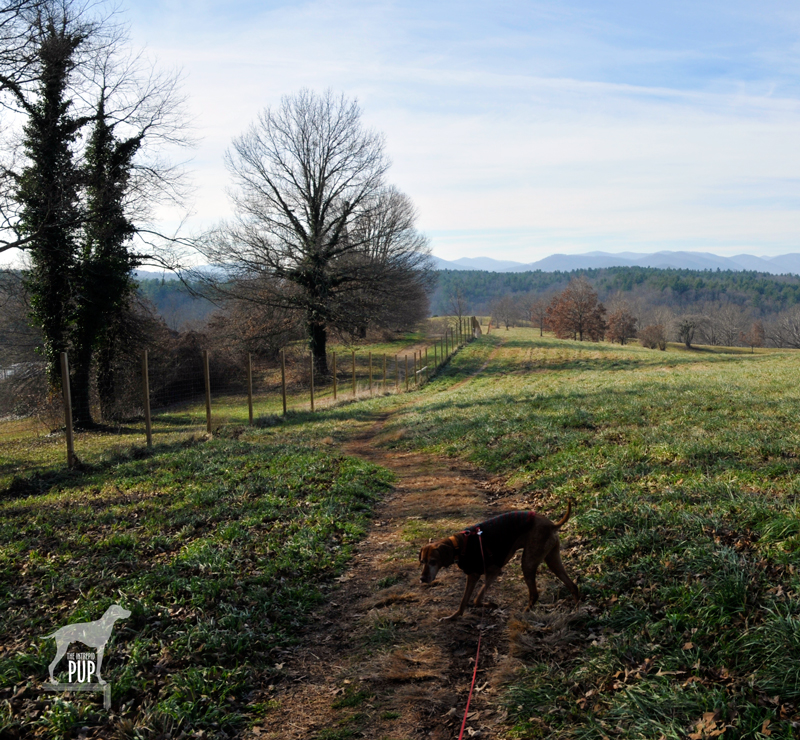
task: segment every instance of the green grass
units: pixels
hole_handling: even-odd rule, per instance
[[[603,636],[583,642],[578,658],[531,661],[507,696],[518,737],[685,737],[708,712],[718,712],[715,728],[727,727],[725,738],[754,737],[767,719],[773,737],[794,737],[800,702],[800,527],[798,503],[800,488],[800,355],[791,351],[652,351],[641,348],[540,339],[530,331],[498,332],[460,352],[444,375],[427,388],[420,402],[392,420],[394,445],[463,458],[506,479],[511,486],[541,502],[546,513],[560,515],[569,496],[577,498],[579,512],[562,537],[576,539],[568,568],[581,575],[583,595],[598,611],[580,618],[576,631]],[[474,372],[484,361],[488,345],[498,348],[495,358],[476,380],[448,393],[453,378]]]
[[[108,669],[121,702],[142,692],[153,701],[131,708],[132,715],[175,734],[187,728],[243,727],[260,703],[248,704],[247,686],[278,668],[270,647],[286,644],[331,575],[341,568],[386,477],[336,454],[337,446],[393,408],[399,411],[383,431],[388,445],[465,459],[505,481],[547,514],[560,515],[569,496],[577,499],[578,511],[563,533],[568,571],[577,574],[589,609],[578,612],[563,643],[530,656],[504,697],[516,737],[715,737],[795,737],[800,719],[800,510],[800,355],[794,351],[686,350],[672,345],[667,352],[542,338],[531,330],[499,330],[465,348],[424,388],[406,397],[377,397],[312,413],[300,409],[247,430],[238,419],[214,442],[183,447],[165,438],[152,456],[100,453],[82,474],[52,470],[16,484],[3,506],[0,612],[2,633],[12,635],[0,664],[6,685],[46,674],[46,632],[118,600],[134,609],[132,620],[115,634]],[[48,723],[50,736],[95,721],[82,701],[56,703],[35,721]],[[413,519],[403,526],[408,541],[434,535]],[[340,530],[329,512],[348,509],[353,531]],[[353,723],[322,731],[321,737],[353,736]],[[375,623],[374,641],[391,638],[392,624]],[[338,537],[341,549],[329,551],[320,543]],[[0,709],[0,730],[13,719]]]
[[[116,626],[103,668],[104,677],[113,682],[113,707],[129,706],[122,719],[133,727],[154,724],[170,732],[201,729],[234,732],[248,723],[250,691],[266,682],[280,660],[276,650],[292,642],[309,609],[319,602],[349,558],[352,546],[363,534],[372,503],[391,483],[387,472],[351,458],[300,447],[219,439],[199,444],[177,445],[174,449],[53,480],[45,492],[7,496],[0,506],[0,632],[6,637],[0,665],[0,684],[9,700],[12,687],[45,681],[54,643],[41,637],[66,624],[98,618],[111,603],[122,603],[133,615]],[[57,737],[78,726],[102,724],[106,717],[91,713],[91,701],[80,698],[52,703],[34,722],[24,703],[0,707],[0,732],[32,733],[35,723],[44,724],[47,736]]]

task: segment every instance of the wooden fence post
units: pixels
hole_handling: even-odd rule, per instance
[[[315,412],[314,391],[314,357],[313,352],[310,355],[311,364],[310,369],[311,371],[310,380],[311,378],[310,387],[311,412]]]
[[[252,383],[252,354],[248,352],[247,380],[248,392],[248,403],[249,421],[249,425],[253,426],[253,416]]]
[[[337,377],[336,358],[336,354],[337,353],[333,352],[333,394],[334,402],[337,398]]]
[[[352,354],[352,393],[354,400],[356,397],[356,373],[355,356],[355,352],[353,349]]]
[[[372,385],[373,375],[372,354],[371,350],[368,354],[369,374],[369,395],[372,396]]]
[[[386,355],[384,352],[383,357],[383,380],[382,387],[383,393],[386,393],[387,371],[387,366]]]
[[[282,391],[283,415],[286,416],[287,412],[286,378],[285,354],[285,350],[281,348],[281,369]]]
[[[69,375],[68,356],[66,352],[61,352],[60,354],[62,381],[62,387],[64,407],[65,424],[67,451],[67,463],[69,468],[72,468],[74,464],[74,448],[73,429],[72,414],[71,395]]]
[[[206,413],[207,419],[207,432],[212,435],[211,406],[210,375],[209,364],[209,354],[207,350],[203,350],[203,356],[205,387]]]
[[[142,368],[143,390],[143,400],[145,419],[146,443],[148,448],[152,448],[152,432],[151,417],[150,398],[149,379],[148,356],[148,350],[142,351]]]
[[[398,392],[399,390],[399,370],[398,355],[394,355],[395,367],[395,391]]]

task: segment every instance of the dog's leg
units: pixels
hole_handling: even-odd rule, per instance
[[[475,606],[482,606],[483,602],[484,596],[488,589],[501,573],[503,571],[492,568],[493,569],[488,569],[484,577],[484,583],[477,596],[474,603]]]
[[[98,679],[98,683],[104,685],[107,683],[101,676],[101,667],[103,658],[104,650],[104,644],[98,647],[97,651],[96,674]]]
[[[546,556],[545,561],[552,572],[562,581],[572,594],[576,604],[580,601],[579,591],[577,585],[571,580],[567,574],[560,557],[560,551],[557,546]]]
[[[453,614],[443,619],[446,621],[451,621],[461,616],[464,612],[467,606],[472,593],[477,583],[480,578],[480,574],[468,574],[464,594],[458,610]]]
[[[537,572],[540,563],[535,561],[532,563],[526,564],[523,557],[523,575],[529,591],[529,599],[525,611],[530,611],[538,600],[539,595],[536,583]]]
[[[54,669],[66,653],[70,643],[69,640],[64,641],[57,638],[57,652],[54,659],[49,666],[50,681],[53,683],[58,683],[54,677]]]

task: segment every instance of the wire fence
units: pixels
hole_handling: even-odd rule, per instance
[[[15,477],[65,464],[73,468],[108,456],[129,454],[133,448],[186,443],[186,439],[209,436],[228,425],[273,425],[283,416],[319,410],[380,395],[402,393],[423,387],[458,349],[481,332],[479,322],[467,320],[399,351],[396,346],[378,346],[371,350],[347,349],[328,352],[323,364],[302,347],[294,345],[281,350],[278,357],[265,358],[197,348],[167,357],[145,350],[138,359],[117,370],[113,399],[103,401],[97,387],[92,387],[91,416],[103,422],[83,429],[73,424],[73,403],[68,353],[61,354],[62,393],[47,394],[44,363],[24,363],[0,372],[0,489]]]

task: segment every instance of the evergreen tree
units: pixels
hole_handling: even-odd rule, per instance
[[[68,349],[69,332],[74,316],[73,282],[76,265],[76,232],[82,218],[78,194],[78,174],[72,148],[85,119],[73,116],[68,91],[76,50],[86,39],[85,30],[53,16],[39,16],[34,25],[38,41],[35,50],[40,72],[35,99],[30,103],[22,89],[16,86],[11,88],[17,102],[27,113],[23,144],[29,163],[19,177],[16,196],[21,208],[19,233],[29,240],[28,250],[31,266],[25,285],[29,293],[33,321],[42,328],[48,379],[52,389],[60,388],[59,353]]]
[[[113,125],[106,114],[105,96],[101,93],[93,130],[86,147],[85,182],[85,218],[80,256],[76,269],[76,285],[79,292],[76,302],[74,321],[71,333],[73,352],[73,411],[76,424],[88,425],[92,423],[89,395],[93,357],[98,357],[98,387],[102,409],[113,405],[113,375],[111,369],[113,359],[114,331],[135,290],[132,272],[139,262],[129,245],[136,228],[126,214],[125,201],[134,157],[141,144],[142,134],[121,141],[116,138]]]

